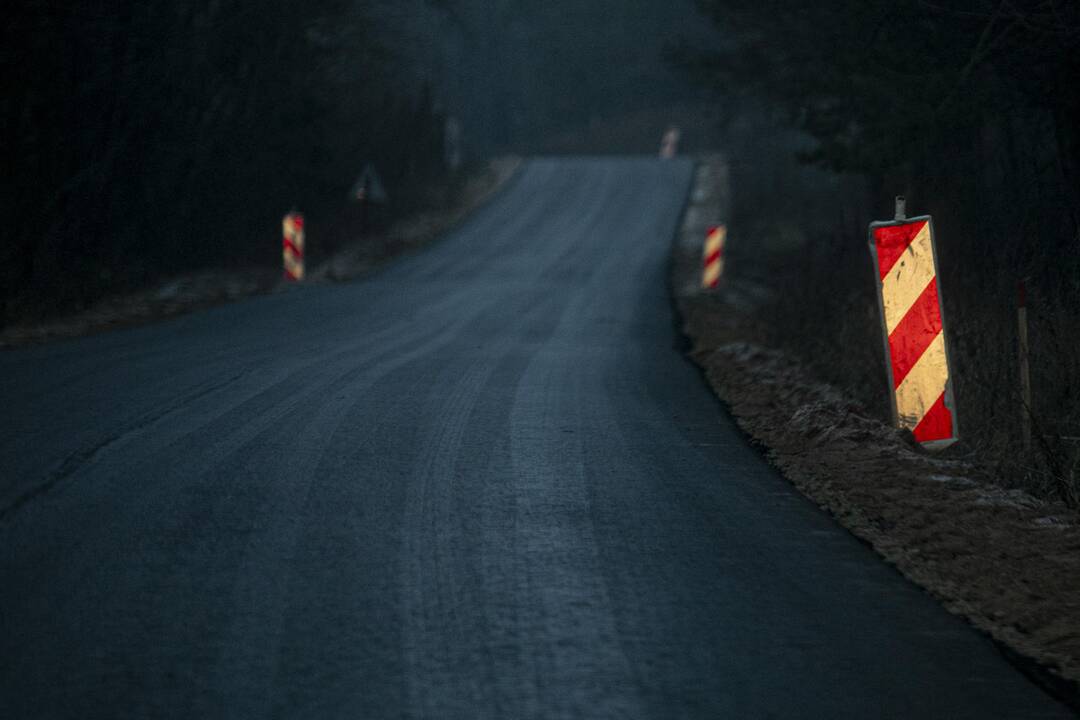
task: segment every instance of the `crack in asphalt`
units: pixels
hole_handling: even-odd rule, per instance
[[[8,524],[21,509],[36,499],[48,494],[64,481],[74,475],[101,453],[124,438],[132,434],[150,426],[174,412],[188,405],[214,393],[234,383],[248,373],[244,370],[228,378],[185,396],[163,408],[158,408],[92,445],[78,450],[67,457],[37,483],[19,495],[7,505],[0,509],[0,524]]]

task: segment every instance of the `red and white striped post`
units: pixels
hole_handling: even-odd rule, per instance
[[[724,270],[724,254],[727,232],[725,224],[708,228],[703,251],[703,265],[702,288],[707,289],[713,289],[718,287]]]
[[[299,282],[304,279],[305,271],[304,252],[305,238],[303,215],[297,212],[291,212],[283,218],[283,254],[284,276],[287,281],[294,282]]]
[[[870,246],[877,274],[879,303],[883,325],[893,418],[898,427],[910,429],[918,442],[929,449],[943,449],[958,440],[958,426],[953,395],[944,316],[939,288],[932,221],[929,216],[906,219],[902,198],[897,198],[897,218],[890,222],[873,223],[870,227]]]
[[[681,138],[681,130],[677,127],[672,126],[664,133],[659,154],[661,159],[669,160],[675,158],[678,153],[679,145]]]

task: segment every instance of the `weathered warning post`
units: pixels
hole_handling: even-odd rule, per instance
[[[719,225],[708,229],[703,250],[703,265],[702,288],[707,289],[714,289],[718,287],[724,270],[724,255],[727,233],[726,225]]]
[[[304,279],[305,271],[304,252],[305,238],[303,215],[297,212],[291,212],[283,218],[283,254],[284,276],[286,280],[293,282],[299,282]]]
[[[943,449],[959,439],[947,344],[947,333],[938,279],[932,220],[929,216],[906,218],[903,198],[897,198],[896,220],[870,224],[870,247],[877,275],[878,294],[885,341],[890,395],[894,420],[898,427],[911,430],[918,442],[930,449]]]
[[[678,127],[672,126],[667,129],[663,136],[659,155],[661,159],[669,160],[675,158],[678,153],[679,145],[681,138],[681,131]]]

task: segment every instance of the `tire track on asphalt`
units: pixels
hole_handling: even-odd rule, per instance
[[[233,617],[213,673],[221,682],[221,694],[228,697],[230,681],[237,675],[262,678],[262,683],[230,706],[232,710],[243,709],[243,716],[268,717],[275,701],[272,679],[276,678],[285,616],[288,606],[288,573],[282,574],[282,565],[290,569],[294,566],[295,548],[301,535],[307,530],[297,509],[309,502],[310,495],[317,490],[318,470],[344,419],[382,378],[408,367],[422,370],[426,360],[454,342],[469,319],[464,316],[460,323],[447,326],[434,342],[420,345],[411,352],[397,354],[394,361],[384,363],[368,371],[342,378],[326,395],[339,398],[310,406],[296,417],[296,426],[302,429],[297,435],[273,442],[280,429],[272,427],[234,452],[224,464],[234,475],[258,474],[258,468],[269,462],[268,469],[291,479],[286,483],[279,482],[269,489],[272,496],[247,505],[276,520],[272,528],[264,528],[259,541],[247,543],[234,584],[230,606],[234,608],[259,607],[261,612],[256,618]],[[304,452],[287,452],[279,461],[276,456],[263,462],[251,458],[250,448],[292,444]]]
[[[491,311],[464,336],[483,341],[483,356],[444,367],[430,391],[426,407],[438,406],[425,420],[423,437],[411,472],[402,525],[403,651],[408,670],[410,707],[418,717],[469,717],[470,708],[489,706],[494,699],[479,673],[461,671],[483,664],[488,651],[486,634],[478,634],[470,616],[475,610],[465,601],[470,593],[468,565],[476,561],[477,549],[468,542],[463,518],[457,514],[457,491],[472,497],[478,492],[467,476],[459,477],[457,471],[478,408],[493,375],[525,339],[547,332],[560,305],[558,296],[536,299],[524,297],[493,305]],[[513,328],[496,337],[489,336],[491,327]]]
[[[557,330],[549,344],[535,356],[523,375],[513,406],[510,430],[517,512],[516,543],[521,555],[515,574],[520,596],[535,599],[525,617],[538,652],[536,681],[541,699],[535,710],[559,717],[639,717],[642,712],[629,663],[620,646],[611,604],[600,568],[584,469],[579,398],[586,376],[577,364],[565,365],[565,355],[549,345],[565,340],[566,326]],[[555,433],[556,429],[570,421],[573,434]]]
[[[354,403],[335,432],[315,472],[339,481],[311,488],[298,511],[305,521],[290,571],[275,671],[272,717],[321,717],[334,715],[342,702],[354,710],[353,717],[379,717],[390,707],[405,708],[404,674],[401,669],[400,606],[397,568],[400,563],[401,520],[412,462],[427,414],[424,402],[428,389],[436,384],[443,364],[432,360],[450,351],[445,349],[398,369],[373,387],[372,395]],[[366,432],[375,426],[396,428],[392,434]],[[291,680],[299,676],[311,679],[300,685]]]
[[[118,577],[123,566],[139,565],[138,557],[159,556],[166,540],[176,540],[164,559],[157,560],[158,568],[169,568],[165,573],[146,573],[162,582],[176,575],[176,569],[184,566],[180,552],[189,555],[208,550],[206,533],[192,534],[191,519],[198,518],[201,525],[214,516],[214,506],[198,505],[199,497],[216,498],[215,503],[227,503],[231,494],[220,494],[208,473],[221,462],[221,451],[231,447],[227,457],[238,458],[258,447],[260,435],[266,439],[283,419],[324,393],[328,385],[324,383],[308,390],[300,396],[285,395],[257,413],[257,422],[243,406],[218,416],[215,421],[192,431],[186,423],[179,424],[185,430],[179,440],[143,451],[143,459],[131,466],[125,462],[118,470],[124,477],[150,475],[163,458],[179,456],[188,458],[184,466],[171,468],[157,483],[173,479],[189,498],[178,505],[174,494],[154,494],[154,507],[140,506],[139,513],[167,519],[155,525],[154,532],[127,544],[123,552],[106,557],[104,565],[114,567]],[[52,535],[35,551],[42,554],[61,542],[70,548],[62,554],[65,564],[72,566],[79,579],[60,600],[60,605],[34,607],[35,613],[54,617],[77,616],[71,609],[85,578],[100,573],[103,569],[97,546],[82,539],[73,543]],[[461,326],[468,322],[469,316],[463,314],[458,323],[444,325],[440,333],[427,336],[427,342],[418,342],[411,353],[402,354],[397,343],[387,347],[376,357],[382,360],[373,367],[367,364],[332,374],[332,380],[343,381],[368,374],[372,383],[382,374],[404,365],[434,348],[452,343]],[[164,587],[149,587],[142,590],[129,587],[122,597],[159,597],[167,600],[171,593]],[[415,335],[401,335],[402,344],[425,334],[421,327]],[[202,437],[226,431],[208,446]],[[125,501],[128,507],[138,503],[129,494]],[[237,423],[234,418],[248,416],[247,422]],[[96,512],[92,509],[78,508],[83,512]],[[149,496],[150,490],[143,487],[143,494]],[[194,478],[202,478],[199,484],[192,483]],[[32,585],[23,588],[31,592]],[[257,397],[266,395],[265,389]]]
[[[93,444],[79,449],[60,462],[39,481],[8,504],[0,508],[0,527],[28,503],[49,492],[76,474],[101,454],[132,435],[148,429],[178,412],[227,388],[246,376],[265,373],[265,365],[281,357],[275,347],[255,363],[247,363],[239,372],[229,372],[225,380],[214,380],[200,385],[163,406],[154,408],[134,421],[124,425]],[[296,397],[286,392],[292,388],[311,384],[312,370],[336,365],[355,356],[361,348],[388,340],[396,341],[382,346],[377,358],[392,356],[403,347],[420,341],[431,334],[429,329],[418,325],[412,334],[402,334],[398,325],[388,325],[374,334],[353,342],[330,356],[321,356],[289,371],[288,375],[267,386],[262,386],[256,394],[232,406],[228,406],[210,422],[192,429],[183,429],[175,443],[204,431],[207,427],[228,417],[249,417],[254,403],[269,396],[285,403]],[[454,307],[466,307],[470,299],[457,294],[449,308],[437,305],[432,310],[454,317]],[[323,385],[308,388],[300,398],[306,398],[324,391]],[[176,423],[177,428],[186,428],[182,423]]]
[[[470,616],[463,603],[470,593],[465,567],[470,548],[453,517],[455,506],[447,491],[455,484],[453,476],[483,389],[498,366],[523,345],[539,347],[548,339],[563,315],[568,296],[543,292],[542,296],[518,298],[518,305],[502,309],[495,322],[482,324],[477,330],[497,341],[482,363],[448,370],[456,378],[450,398],[441,401],[433,435],[426,437],[418,467],[417,490],[410,493],[404,536],[419,540],[407,543],[404,586],[421,590],[406,593],[405,652],[412,680],[412,707],[419,716],[468,717],[470,708],[499,706],[539,708],[536,664],[528,649],[536,641],[537,627],[484,626],[479,638],[475,624],[485,625],[485,619]],[[545,277],[571,265],[591,234],[599,228],[604,211],[582,187],[585,173],[564,184],[572,203],[565,212],[513,239],[526,250],[512,254],[513,263],[502,260],[505,274]],[[523,673],[520,665],[513,670],[520,680],[509,698],[500,697],[475,673],[463,677],[461,668],[487,665],[494,630],[503,641],[514,637],[521,648],[516,661],[534,669]],[[503,615],[520,619],[530,601],[516,586],[508,598],[481,597],[486,609],[493,600],[513,603],[511,611],[503,606]],[[602,192],[615,182],[609,171],[598,180],[591,176],[590,192]],[[499,559],[511,576],[520,559],[506,556]],[[452,642],[447,642],[446,623],[453,627]],[[538,289],[535,283],[526,286],[533,293]],[[515,312],[519,306],[526,310],[523,315]],[[516,363],[523,370],[528,360]]]

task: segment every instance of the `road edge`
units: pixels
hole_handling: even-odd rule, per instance
[[[251,268],[231,271],[206,270],[170,279],[145,290],[105,298],[84,311],[49,321],[9,326],[0,330],[0,352],[9,351],[117,330],[148,325],[218,306],[254,297],[296,289],[297,285],[283,283],[279,268]],[[353,245],[313,268],[309,274],[310,281],[298,286],[346,282],[361,278],[403,256],[421,251],[462,225],[509,187],[527,161],[515,155],[492,159],[483,165],[483,169],[466,180],[461,202],[445,211],[420,213],[402,220],[388,230],[381,252],[374,256],[361,256]]]
[[[1080,663],[1058,664],[1054,652],[1034,652],[1031,643],[1018,642],[1016,628],[1006,628],[994,623],[967,600],[933,582],[912,565],[912,558],[883,533],[874,531],[871,518],[856,505],[845,506],[835,494],[821,494],[807,476],[808,470],[772,442],[759,425],[767,415],[761,408],[741,401],[731,386],[733,377],[746,384],[755,384],[752,374],[735,362],[722,373],[716,371],[717,356],[726,355],[725,362],[741,348],[753,361],[754,353],[801,368],[799,361],[761,343],[760,333],[753,327],[753,308],[763,297],[753,285],[728,282],[719,291],[705,292],[698,287],[701,241],[701,211],[717,214],[716,222],[726,217],[726,198],[712,198],[697,185],[704,173],[698,169],[669,260],[668,284],[681,350],[697,365],[705,382],[725,407],[747,439],[803,496],[829,513],[840,526],[869,548],[906,579],[936,599],[947,611],[964,619],[973,629],[989,639],[1008,662],[1038,687],[1080,716]],[[889,452],[909,455],[923,466],[934,462],[907,435],[881,426]],[[850,402],[835,389],[809,378],[807,382],[829,401]],[[1052,503],[1040,503],[1040,512],[1062,511]],[[715,157],[699,160],[698,167],[722,160]],[[956,472],[955,461],[942,464],[950,472]],[[770,399],[763,399],[760,406],[769,405]],[[770,380],[754,387],[768,386]],[[775,414],[767,422],[777,422]]]

